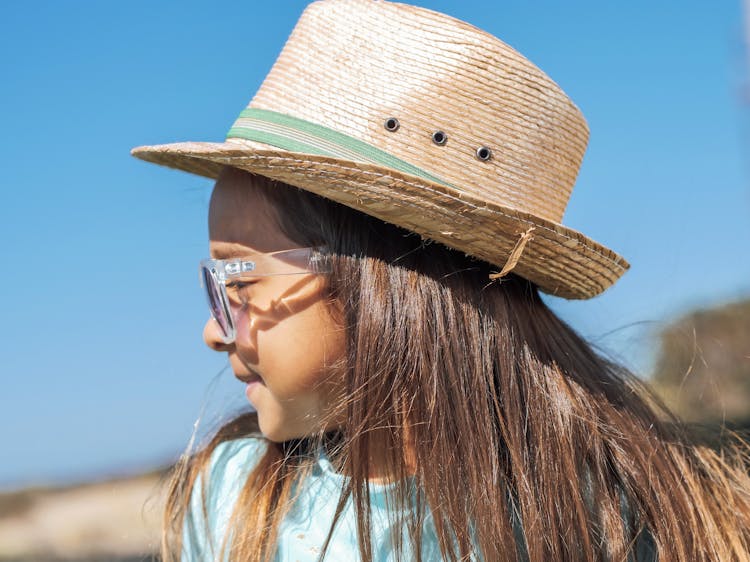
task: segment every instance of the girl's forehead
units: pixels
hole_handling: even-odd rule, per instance
[[[221,173],[213,189],[209,207],[209,236],[212,246],[212,255],[215,246],[228,246],[235,249],[242,247],[259,252],[268,252],[295,247],[291,240],[281,231],[272,205],[261,193],[258,187],[253,184],[252,177],[241,172]]]
[[[219,175],[212,191],[209,208],[209,220],[216,215],[238,215],[247,212],[252,209],[268,203],[260,195],[257,187],[252,180],[252,176],[241,172],[237,170],[227,169]]]

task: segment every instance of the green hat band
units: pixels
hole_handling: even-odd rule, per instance
[[[265,144],[293,152],[320,155],[380,165],[447,186],[451,184],[389,153],[350,136],[318,124],[280,113],[263,109],[245,108],[229,131],[226,138],[240,138]]]

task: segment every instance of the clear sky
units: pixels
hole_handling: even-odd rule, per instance
[[[185,445],[203,405],[207,422],[243,404],[242,385],[234,381],[224,359],[203,346],[200,332],[208,313],[198,285],[197,262],[207,254],[206,212],[211,182],[139,161],[128,155],[132,146],[187,140],[219,141],[261,83],[306,2],[204,1],[147,1],[109,2],[72,0],[68,2],[16,2],[4,5],[0,19],[0,163],[3,167],[0,224],[5,273],[0,279],[2,322],[0,345],[0,437],[3,441],[0,486],[67,480],[134,470],[168,460]],[[593,134],[564,223],[617,250],[630,260],[633,269],[607,293],[588,302],[547,301],[580,331],[647,377],[655,331],[690,308],[712,305],[750,295],[750,175],[747,80],[740,0],[718,2],[633,0],[629,2],[425,0],[420,5],[454,15],[495,34],[530,58],[564,88],[586,115]]]

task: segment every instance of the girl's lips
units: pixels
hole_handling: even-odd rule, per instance
[[[234,354],[230,354],[229,359],[229,363],[236,378],[240,381],[246,384],[258,381],[264,384],[263,377],[250,365],[241,358]]]
[[[255,374],[239,374],[235,373],[235,377],[242,382],[246,384],[259,383],[263,383],[262,379],[259,375]]]
[[[241,368],[233,368],[234,375],[237,379],[246,384],[249,384],[255,382],[260,382],[264,384],[263,378],[255,371],[247,365],[242,364]]]

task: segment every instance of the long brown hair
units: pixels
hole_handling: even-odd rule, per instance
[[[547,307],[532,284],[514,275],[490,283],[491,266],[399,228],[294,187],[247,174],[248,189],[259,189],[276,210],[280,227],[293,240],[305,246],[324,245],[332,256],[328,287],[347,331],[347,354],[344,381],[346,398],[331,418],[348,420],[340,431],[281,444],[270,443],[245,483],[231,518],[225,544],[232,560],[269,560],[275,553],[276,531],[290,501],[294,481],[304,477],[306,460],[320,444],[332,447],[340,469],[349,476],[339,503],[354,502],[361,559],[372,559],[368,489],[371,455],[376,449],[396,485],[389,501],[411,513],[406,541],[397,532],[392,539],[399,558],[421,560],[421,532],[427,511],[432,516],[444,560],[482,559],[487,561],[642,560],[657,555],[660,561],[750,560],[750,482],[743,464],[746,449],[741,441],[718,452],[694,442],[640,380],[601,356]],[[257,432],[257,419],[247,414],[227,424],[203,450],[178,466],[172,483],[164,525],[164,559],[169,560],[179,553],[181,531],[193,484],[219,443]],[[415,502],[409,492],[410,473],[420,489]]]

